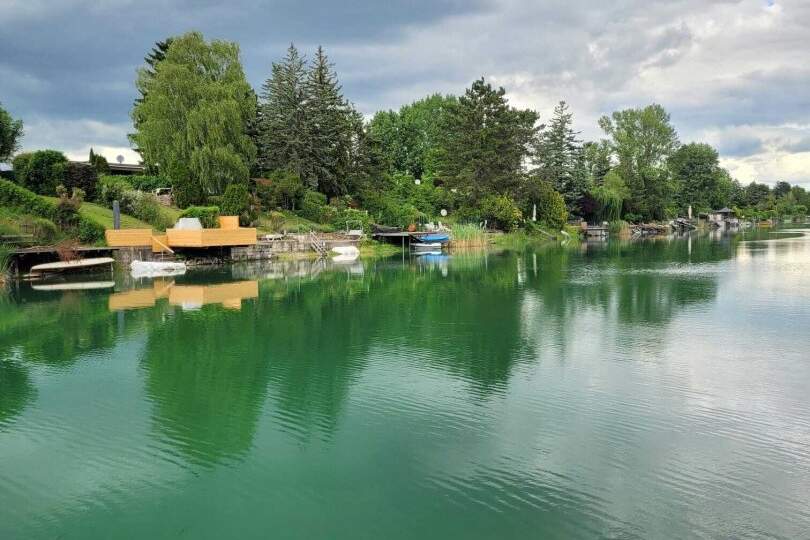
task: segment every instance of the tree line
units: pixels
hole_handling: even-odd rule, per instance
[[[590,220],[656,221],[686,214],[690,206],[695,213],[730,205],[752,217],[807,213],[810,197],[803,188],[780,182],[773,188],[755,182],[744,187],[719,165],[718,152],[708,144],[697,142],[682,144],[666,110],[658,104],[617,111],[598,119],[603,138],[583,142],[568,105],[562,100],[545,123],[534,110],[512,107],[504,91],[479,78],[460,96],[431,95],[395,110],[379,111],[367,122],[344,95],[335,68],[320,46],[310,60],[292,44],[282,59],[274,64],[258,94],[246,80],[236,42],[206,41],[200,33],[192,32],[157,43],[137,74],[138,95],[131,114],[135,130],[130,137],[149,172],[170,178],[179,206],[207,204],[223,195],[229,185],[245,186],[264,207],[303,210],[313,219],[331,219],[337,209],[363,208],[378,222],[401,225],[432,219],[447,211],[458,220],[485,221],[506,229],[539,221],[557,229],[573,216]],[[5,131],[22,128],[0,115]],[[4,141],[0,148],[15,148]]]

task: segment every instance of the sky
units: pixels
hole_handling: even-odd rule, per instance
[[[197,29],[210,39],[238,41],[247,78],[257,90],[291,42],[310,56],[317,45],[323,45],[337,69],[346,96],[368,118],[377,110],[395,108],[435,92],[459,94],[480,76],[505,89],[512,105],[536,109],[547,120],[556,102],[566,99],[574,113],[575,127],[584,139],[601,138],[597,118],[615,110],[660,102],[669,112],[682,142],[709,142],[719,150],[722,164],[741,182],[785,180],[810,187],[810,9],[809,0],[414,0],[403,2],[371,0],[313,1],[209,0],[0,0],[0,104],[25,124],[24,150],[56,148],[74,159],[85,159],[90,147],[112,160],[119,154],[133,164],[138,159],[127,142],[136,71],[156,40]]]

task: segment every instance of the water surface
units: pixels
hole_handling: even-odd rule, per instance
[[[134,281],[120,274],[114,290],[51,292],[16,284],[0,300],[0,538],[762,538],[807,538],[810,525],[810,237],[799,229],[711,237],[555,247],[517,252],[392,259],[346,265],[277,264],[196,271],[175,280]]]

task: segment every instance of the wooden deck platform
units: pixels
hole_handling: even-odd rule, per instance
[[[239,227],[237,216],[219,216],[220,228],[196,229],[181,229],[171,228],[166,230],[163,234],[155,232],[151,229],[109,229],[105,231],[105,237],[108,245],[112,247],[151,247],[153,252],[157,253],[175,248],[204,248],[246,246],[255,245],[257,241],[257,230],[253,228],[245,228]]]

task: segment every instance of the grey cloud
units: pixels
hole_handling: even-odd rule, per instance
[[[771,8],[754,0],[675,0],[652,3],[646,0],[547,0],[539,3],[526,0],[439,0],[330,2],[318,0],[305,6],[292,0],[177,1],[117,0],[101,3],[74,0],[8,0],[0,12],[0,102],[35,128],[23,144],[39,145],[81,139],[84,146],[101,137],[107,145],[125,145],[136,70],[154,41],[195,28],[208,37],[233,40],[241,44],[246,71],[253,86],[258,87],[291,40],[310,54],[315,45],[323,43],[338,69],[347,96],[366,114],[416,99],[432,92],[459,93],[474,79],[483,75],[503,84],[517,103],[545,110],[561,98],[570,102],[585,137],[600,136],[594,119],[617,108],[660,102],[670,111],[684,141],[708,130],[724,134],[718,141],[720,153],[732,157],[764,152],[761,136],[731,133],[734,126],[773,126],[789,122],[810,123],[810,71],[801,68],[810,45],[810,4],[784,1]],[[120,133],[117,137],[105,128],[102,136],[84,121],[93,119]],[[786,151],[797,152],[801,146],[789,146]]]

